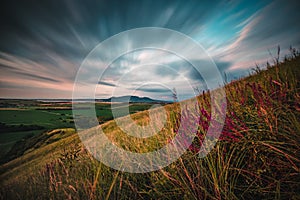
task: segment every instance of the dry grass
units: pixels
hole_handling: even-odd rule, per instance
[[[114,170],[102,164],[93,158],[81,144],[77,134],[35,150],[2,166],[1,167],[1,198],[6,199],[127,199],[300,199],[300,174],[299,170],[300,166],[300,134],[300,104],[300,81],[300,57],[297,55],[287,59],[284,63],[276,63],[273,67],[269,66],[267,71],[261,70],[244,79],[226,84],[227,102],[228,108],[224,128],[220,140],[212,151],[204,158],[198,158],[197,151],[207,129],[206,125],[209,121],[210,111],[209,92],[202,95],[198,98],[202,119],[198,122],[199,128],[196,138],[188,150],[177,161],[158,171],[141,174],[133,174]],[[167,121],[163,129],[156,135],[146,139],[129,136],[121,130],[113,120],[101,125],[104,132],[110,140],[120,147],[135,152],[148,152],[160,148],[169,142],[176,134],[176,126],[178,126],[178,104],[166,105]],[[150,125],[148,110],[130,116],[137,124]]]

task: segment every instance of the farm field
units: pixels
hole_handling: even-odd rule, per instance
[[[25,137],[31,136],[55,129],[62,128],[75,128],[74,125],[71,104],[68,102],[46,102],[48,103],[32,100],[2,100],[0,102],[0,123],[1,127],[0,132],[0,144],[1,148],[0,153],[0,157],[4,156],[15,143]],[[110,103],[96,103],[95,107],[97,116],[99,120],[99,123],[103,123],[109,120],[113,119]],[[139,111],[146,110],[154,104],[144,103],[132,103],[129,108],[129,113],[134,113]]]

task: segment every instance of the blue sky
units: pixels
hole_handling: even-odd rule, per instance
[[[226,73],[229,80],[246,76],[256,63],[263,65],[272,59],[269,52],[275,55],[279,44],[282,58],[287,53],[290,45],[300,48],[300,17],[298,1],[217,1],[167,1],[69,1],[52,1],[8,1],[1,6],[0,69],[0,97],[5,98],[71,98],[74,80],[81,64],[90,51],[103,41],[118,33],[135,28],[148,27],[163,27],[184,33],[199,43],[213,59],[222,74]],[[194,87],[205,89],[202,77],[186,62],[174,59],[164,52],[149,50],[137,51],[121,57],[108,67],[104,76],[98,83],[96,98],[103,98],[110,97],[117,87],[120,95],[132,94],[160,99],[171,99],[171,89],[175,87],[183,91],[183,99],[193,96],[186,88],[185,78]],[[159,60],[157,65],[151,65],[140,68],[134,68],[134,64],[139,64],[146,59]],[[133,42],[139,42],[133,38],[118,45],[128,45]],[[206,63],[200,56],[194,58],[200,62]],[[165,43],[158,38],[156,42]]]

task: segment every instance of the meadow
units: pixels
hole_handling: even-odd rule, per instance
[[[300,193],[300,105],[300,58],[299,53],[294,51],[292,55],[286,57],[283,62],[276,61],[273,65],[268,64],[257,68],[248,77],[225,84],[227,107],[224,127],[220,138],[213,150],[205,158],[199,158],[198,152],[209,125],[211,118],[209,91],[204,92],[197,97],[199,104],[199,114],[197,136],[187,150],[179,159],[168,166],[154,172],[137,174],[118,171],[106,166],[92,157],[81,142],[74,129],[64,129],[43,133],[34,139],[40,143],[36,146],[28,149],[20,156],[0,166],[0,175],[1,185],[0,198],[5,199],[300,199]],[[126,135],[116,124],[115,120],[107,121],[100,125],[106,136],[118,146],[134,152],[148,152],[166,145],[176,135],[181,122],[179,118],[178,103],[163,106],[167,114],[167,122],[165,127],[159,134],[147,139],[136,138]],[[131,118],[139,124],[149,124],[149,111],[142,111],[131,114]],[[190,134],[187,126],[185,134]],[[31,143],[29,138],[26,143]]]
[[[1,148],[0,153],[0,158],[4,156],[13,146],[16,142],[29,137],[40,134],[46,131],[63,128],[75,128],[73,120],[72,105],[68,102],[45,102],[34,100],[16,100],[2,99],[0,102],[0,144]],[[95,107],[96,113],[100,124],[113,119],[111,109],[111,105],[106,103],[96,103]],[[129,112],[132,113],[150,108],[154,104],[146,103],[132,103],[129,108]]]

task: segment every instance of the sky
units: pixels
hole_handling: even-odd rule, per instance
[[[104,0],[86,1],[72,0],[14,1],[3,1],[0,10],[0,22],[1,26],[0,37],[0,98],[72,98],[73,87],[77,72],[88,55],[97,45],[115,35],[132,29],[146,27],[154,27],[165,28],[185,34],[201,45],[207,54],[213,60],[221,74],[229,81],[248,75],[256,64],[264,67],[267,61],[272,62],[272,56],[276,56],[278,44],[281,50],[281,60],[288,52],[290,46],[300,49],[300,3],[296,1],[259,1],[234,1],[229,0],[223,1],[153,1],[139,0],[125,1]],[[107,63],[104,70],[100,59],[93,60],[93,67],[89,73],[94,75],[97,70],[105,71],[102,77],[98,77],[95,98],[107,98],[111,96],[134,95],[171,100],[173,87],[181,92],[181,99],[191,98],[194,94],[189,88],[197,88],[201,91],[207,89],[204,79],[214,79],[214,77],[204,77],[195,70],[189,62],[169,52],[157,49],[138,49],[125,55],[121,55],[111,63]],[[115,49],[141,42],[138,38],[130,37],[117,44],[113,44]],[[197,55],[192,58],[206,70],[211,70],[207,64],[207,59]],[[155,40],[163,46],[170,42],[159,37]],[[175,41],[179,43],[185,41]]]

